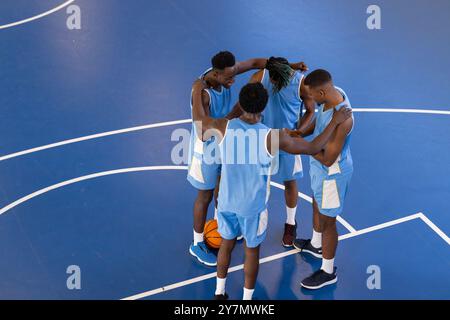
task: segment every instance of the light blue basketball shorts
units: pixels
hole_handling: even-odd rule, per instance
[[[317,170],[311,169],[310,176],[311,174],[311,186],[314,198],[318,206],[319,212],[324,215],[334,218],[343,213],[344,203],[353,172],[328,175]]]
[[[298,179],[303,177],[303,173],[302,160],[300,155],[296,155],[285,153],[280,153],[278,159],[278,171],[275,171],[272,177],[274,180],[283,181],[290,181]],[[275,165],[276,169],[276,164],[277,158],[274,159]]]
[[[221,164],[207,164],[203,161],[194,156],[193,159],[189,165],[187,179],[193,187],[199,190],[210,190],[215,189],[216,183],[221,171]]]
[[[264,211],[258,214],[249,216],[244,216],[229,212],[218,212],[218,231],[223,239],[231,240],[237,238],[241,233],[246,242],[247,248],[256,248],[263,242],[266,237],[268,220],[268,212],[266,208]]]

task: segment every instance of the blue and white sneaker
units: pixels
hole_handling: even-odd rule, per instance
[[[217,257],[210,251],[209,250],[204,242],[198,242],[197,245],[191,244],[189,251],[192,256],[196,257],[199,262],[208,266],[212,267],[217,265]]]

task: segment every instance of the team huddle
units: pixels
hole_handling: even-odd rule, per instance
[[[307,289],[318,289],[337,282],[337,275],[334,263],[338,239],[336,224],[336,217],[343,212],[344,202],[353,171],[353,166],[349,143],[354,121],[348,96],[342,89],[334,86],[330,73],[321,69],[305,74],[309,68],[302,62],[290,64],[285,58],[253,59],[237,63],[232,53],[223,50],[212,58],[212,67],[204,72],[193,85],[191,94],[192,126],[189,157],[188,180],[198,191],[194,206],[194,240],[188,250],[199,262],[208,266],[217,266],[217,283],[214,297],[219,300],[228,298],[225,285],[232,252],[237,241],[244,239],[245,257],[244,267],[245,281],[243,292],[243,300],[252,300],[259,267],[259,249],[266,236],[268,221],[267,205],[269,197],[271,179],[283,180],[286,208],[286,220],[281,245],[287,248],[294,247],[302,252],[323,260],[321,268],[301,281],[301,286]],[[297,227],[296,216],[298,195],[297,180],[303,176],[301,153],[310,156],[310,175],[313,194],[313,227],[311,239],[297,239]],[[213,199],[215,206],[214,218],[218,224],[218,231],[222,239],[217,256],[207,248],[203,234],[208,208]],[[255,69],[249,83],[240,90],[238,103],[231,105],[231,89],[236,75]],[[303,138],[310,136],[309,142]]]

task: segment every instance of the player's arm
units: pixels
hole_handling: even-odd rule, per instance
[[[309,135],[314,131],[315,123],[314,119],[316,103],[310,94],[307,87],[304,84],[304,78],[302,78],[299,88],[298,94],[303,103],[306,110],[305,114],[303,115],[298,123],[297,129],[302,137],[305,137]]]
[[[353,124],[353,119],[349,118],[344,122],[337,127],[334,133],[331,137],[330,140],[322,151],[315,155],[313,157],[324,165],[328,167],[332,166],[334,164],[342,150],[346,138],[352,128]]]
[[[239,62],[236,63],[236,74],[241,74],[251,70],[258,69],[264,69],[266,65],[268,59],[266,58],[253,58],[255,59],[250,59],[245,61]],[[298,62],[296,63],[290,63],[291,68],[295,70],[305,71],[309,70],[308,69],[307,65],[303,62]]]
[[[282,150],[292,154],[306,154],[313,155],[319,153],[325,146],[327,142],[328,142],[337,126],[351,117],[352,113],[351,109],[347,108],[342,108],[333,114],[333,117],[328,125],[322,133],[313,140],[309,142],[299,136],[292,136],[291,131],[286,129],[278,130],[279,137],[279,148]],[[268,138],[268,145],[273,155],[276,151],[276,148],[272,148],[271,140],[273,132],[272,131]]]
[[[253,58],[255,59],[250,59],[245,61],[237,62],[236,65],[236,74],[241,74],[251,70],[258,69],[264,69],[266,65],[268,59],[266,58]]]
[[[192,112],[193,120],[196,126],[197,132],[200,136],[199,137],[202,141],[206,141],[214,135],[220,134],[223,136],[225,132],[228,120],[223,118],[219,119],[211,118],[206,110],[209,110],[209,96],[204,89],[208,88],[207,87],[203,80],[199,79],[194,82],[192,89]]]
[[[238,101],[235,105],[232,110],[225,118],[230,120],[236,118],[240,117],[242,114],[242,109]],[[263,73],[264,75],[264,70],[259,70],[252,75],[249,81],[249,83],[257,83],[262,81]]]
[[[299,122],[298,123],[298,130],[300,135],[304,137],[311,134],[314,130],[314,128],[312,128],[312,132],[310,127],[315,127],[314,114],[315,116],[315,106],[316,106],[315,102],[312,98],[308,97],[302,97],[302,100],[304,104],[305,110],[305,114],[301,117]]]

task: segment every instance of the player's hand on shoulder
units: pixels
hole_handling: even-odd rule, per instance
[[[338,112],[336,109],[334,109],[333,118],[336,123],[339,124],[345,121],[351,117],[352,115],[352,110],[346,105],[342,107],[341,107]]]

